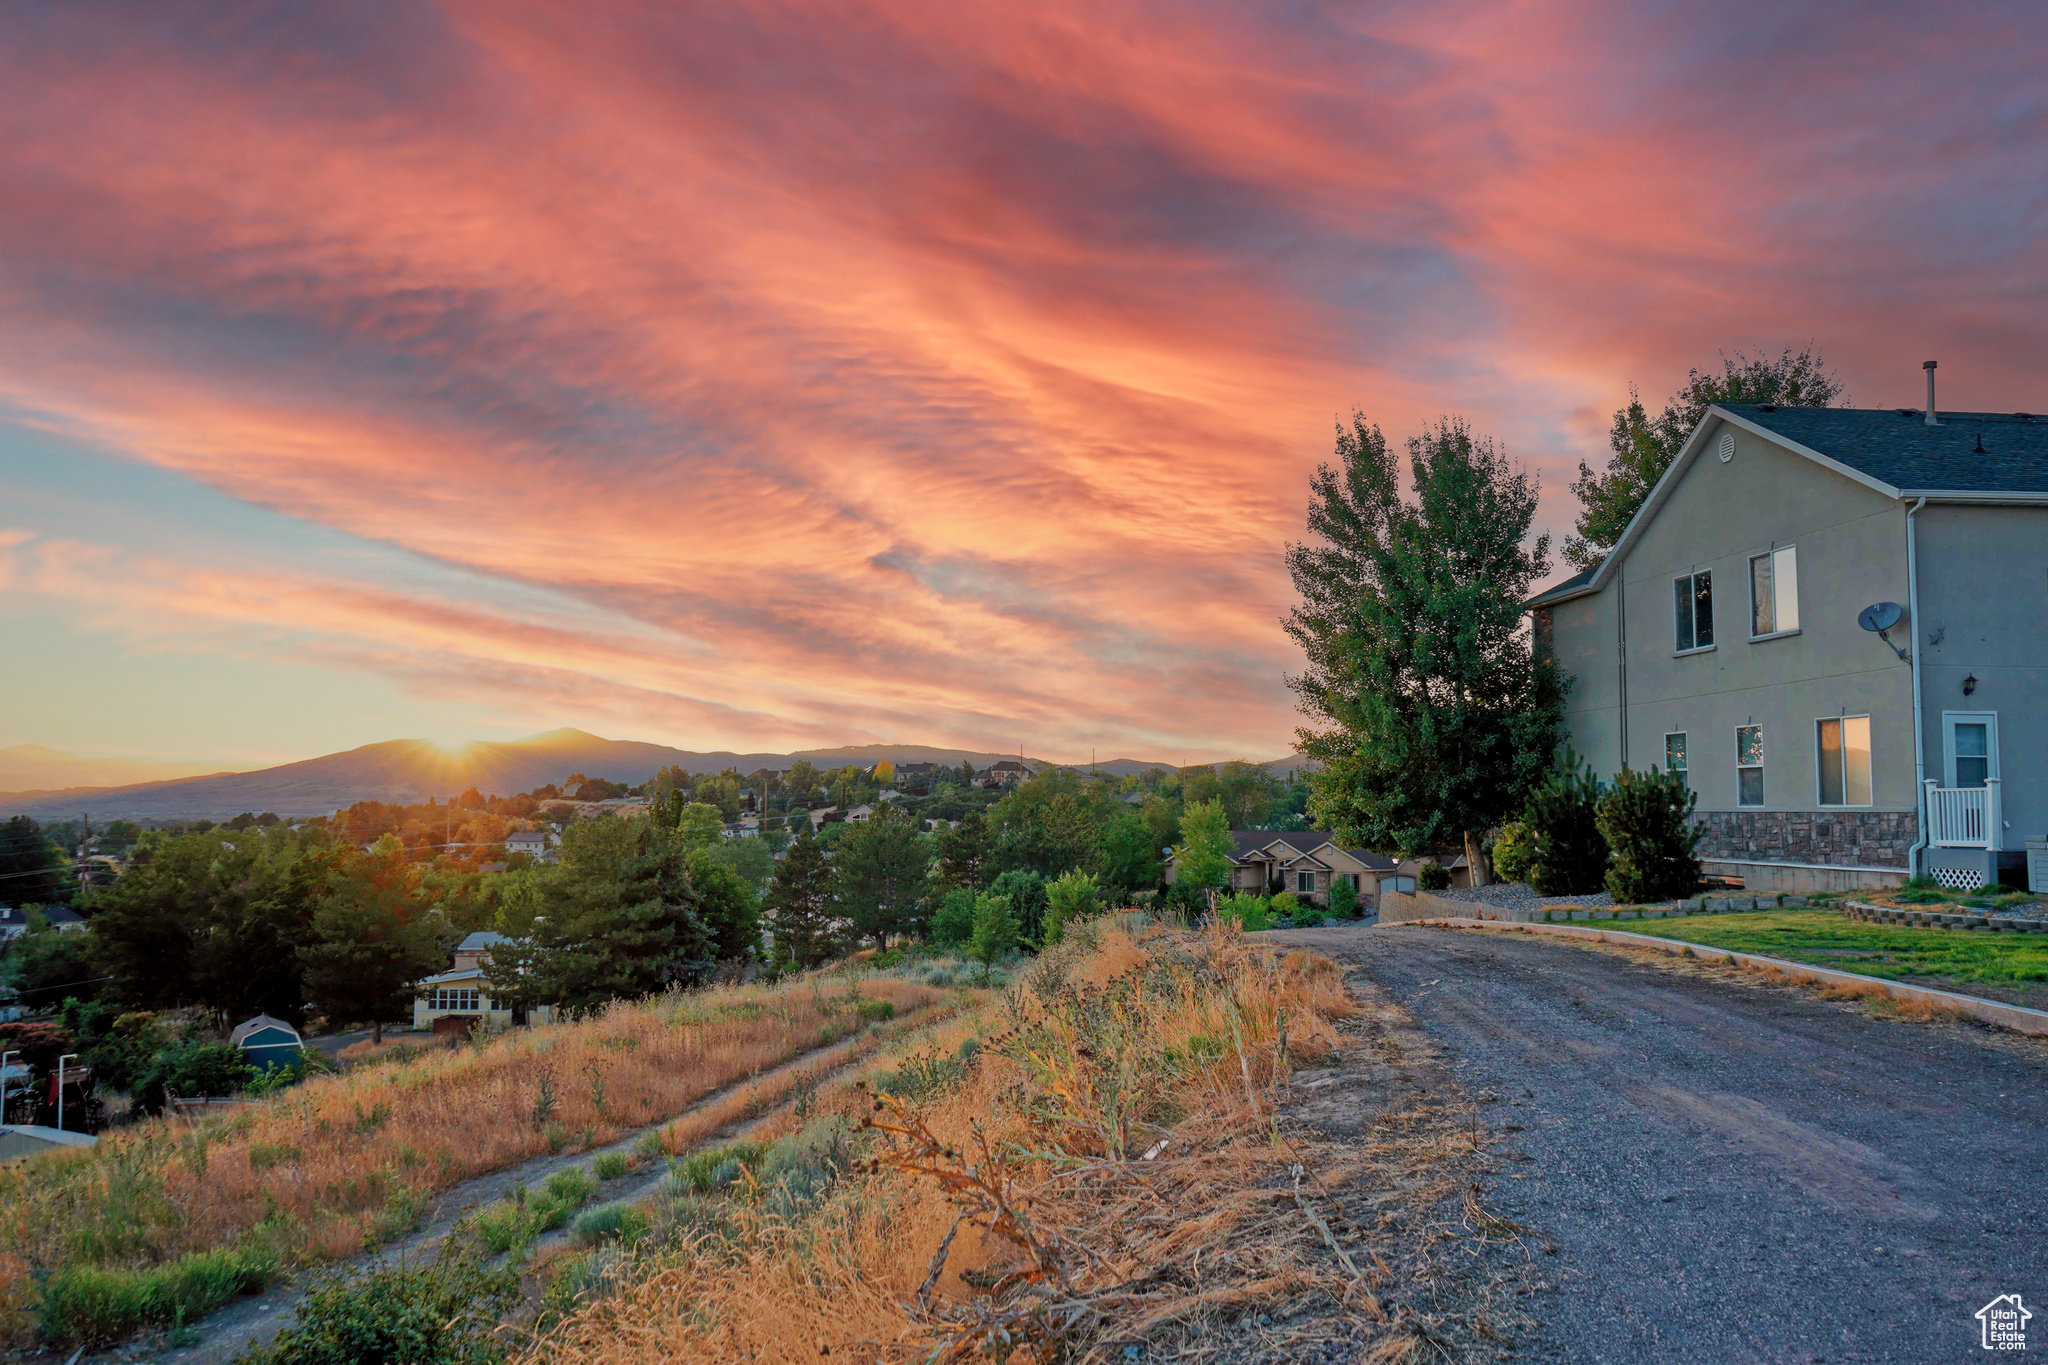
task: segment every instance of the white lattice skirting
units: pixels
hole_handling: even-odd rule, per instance
[[[1988,884],[1981,868],[1938,867],[1930,870],[1933,880],[1942,887],[1953,890],[1974,890]]]

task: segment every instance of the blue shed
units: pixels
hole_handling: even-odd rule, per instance
[[[242,1051],[247,1061],[253,1066],[265,1069],[293,1064],[301,1058],[302,1040],[297,1030],[287,1022],[265,1015],[258,1015],[237,1026],[229,1037],[231,1045]]]

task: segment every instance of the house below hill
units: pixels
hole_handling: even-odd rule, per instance
[[[451,969],[421,981],[412,1019],[415,1028],[441,1031],[442,1020],[479,1021],[488,1029],[495,1030],[532,1023],[548,1023],[552,1012],[548,1006],[531,1006],[494,999],[484,969],[493,948],[511,940],[492,931],[477,931],[467,936],[455,949]]]
[[[1322,831],[1244,831],[1233,831],[1232,871],[1224,891],[1269,895],[1285,890],[1293,892],[1301,901],[1328,906],[1334,880],[1347,879],[1366,905],[1375,905],[1382,891],[1414,891],[1414,875],[1403,872],[1390,857],[1363,850],[1345,850]],[[1177,859],[1169,859],[1164,879],[1171,885],[1178,877]]]

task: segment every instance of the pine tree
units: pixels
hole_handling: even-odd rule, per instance
[[[1582,461],[1573,490],[1584,507],[1562,553],[1567,561],[1580,570],[1594,568],[1606,557],[1710,406],[1719,403],[1821,407],[1847,400],[1838,377],[1828,371],[1819,353],[1810,346],[1795,354],[1788,348],[1778,358],[1723,355],[1722,373],[1704,375],[1696,369],[1657,417],[1651,419],[1632,385],[1628,404],[1615,413],[1609,436],[1611,454],[1606,468],[1598,474]]]
[[[835,901],[833,872],[826,860],[824,845],[813,835],[806,832],[793,841],[768,890],[767,907],[776,960],[804,969],[831,958],[839,950],[838,911]]]
[[[367,853],[347,864],[311,916],[315,942],[300,950],[306,992],[333,1028],[368,1023],[379,1043],[383,1022],[408,1014],[418,981],[445,967],[444,924],[431,914],[418,871],[395,836],[386,835]]]
[[[923,932],[931,853],[929,840],[909,815],[887,807],[862,824],[851,826],[836,844],[835,859],[840,904],[856,936],[873,940],[878,948],[885,948],[891,935],[913,935]]]
[[[1306,714],[1327,724],[1299,731],[1302,751],[1324,765],[1310,779],[1309,817],[1348,844],[1413,852],[1467,841],[1511,813],[1549,765],[1564,694],[1554,663],[1533,656],[1521,604],[1547,567],[1548,536],[1528,539],[1538,494],[1536,480],[1454,418],[1407,442],[1415,502],[1402,500],[1398,464],[1379,429],[1355,414],[1350,430],[1338,429],[1336,465],[1321,465],[1312,483],[1308,528],[1317,542],[1289,545],[1286,559],[1301,601],[1285,625],[1307,656],[1307,670],[1290,681]]]

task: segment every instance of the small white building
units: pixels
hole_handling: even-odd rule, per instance
[[[480,1020],[493,1031],[524,1023],[548,1023],[551,1016],[550,1006],[538,1006],[522,1009],[512,1002],[494,999],[484,969],[492,948],[510,940],[492,931],[477,931],[467,936],[455,949],[452,969],[424,979],[414,1006],[413,1024],[416,1029],[432,1029],[438,1020],[449,1018]]]
[[[550,862],[557,856],[554,852],[555,836],[545,830],[515,832],[507,836],[504,843],[507,854],[524,853],[537,863]]]

